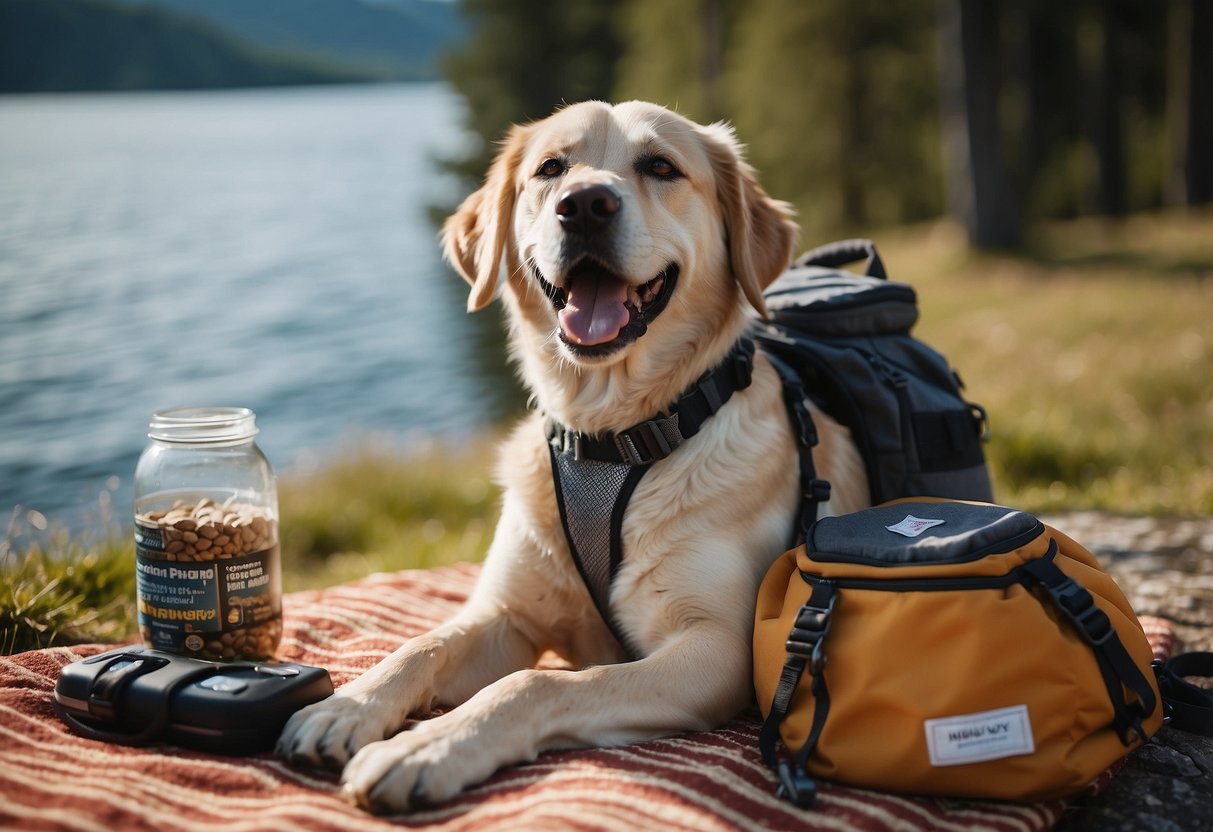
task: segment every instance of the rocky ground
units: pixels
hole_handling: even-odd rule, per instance
[[[1156,615],[1173,620],[1179,641],[1177,651],[1213,651],[1213,519],[1187,520],[1113,517],[1096,513],[1075,513],[1041,518],[1091,549],[1123,588],[1139,615]],[[1213,832],[1213,739],[1165,726],[1147,745],[1133,753],[1125,767],[1099,797],[1075,804],[1056,828],[1068,832]],[[1199,684],[1213,685],[1213,680],[1195,680]]]

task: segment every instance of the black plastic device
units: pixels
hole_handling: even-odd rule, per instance
[[[334,690],[328,672],[322,668],[286,663],[222,663],[201,660],[142,647],[124,647],[65,665],[54,690],[54,709],[73,732],[89,738],[126,745],[142,745],[161,742],[227,755],[248,755],[271,749],[289,716],[301,708],[330,696]]]

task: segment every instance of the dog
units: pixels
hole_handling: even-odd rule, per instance
[[[800,499],[797,452],[776,372],[760,352],[753,359],[752,376],[686,443],[650,467],[635,489],[622,523],[623,561],[610,587],[609,611],[633,649],[630,657],[597,610],[573,563],[558,509],[545,418],[585,435],[608,434],[652,418],[728,355],[755,315],[766,315],[762,292],[789,264],[798,230],[789,206],[766,195],[727,125],[700,125],[655,104],[582,102],[510,131],[479,190],[470,195],[442,227],[446,259],[470,285],[468,311],[480,310],[499,296],[506,307],[511,353],[536,408],[503,442],[497,472],[503,491],[500,519],[476,586],[453,620],[410,641],[329,698],[300,711],[285,726],[277,750],[293,763],[342,768],[346,797],[372,812],[398,812],[448,799],[507,765],[532,760],[545,750],[621,744],[718,726],[738,714],[752,700],[751,639],[756,590],[770,564],[789,545]],[[858,451],[843,427],[814,410],[819,439],[813,455],[820,474],[833,483],[830,512],[850,512],[868,505],[867,481]],[[534,669],[547,649],[567,660],[573,669]],[[444,711],[403,731],[407,719]]]

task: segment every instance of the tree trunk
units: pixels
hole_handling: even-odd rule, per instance
[[[720,79],[723,72],[725,41],[725,26],[723,0],[700,0],[701,18],[702,49],[700,65],[700,74],[705,113],[701,116],[705,120],[719,120],[724,117]]]
[[[867,221],[864,185],[860,170],[861,161],[865,156],[865,131],[887,129],[891,126],[867,120],[867,99],[865,70],[862,61],[854,58],[844,62],[842,70],[843,100],[839,102],[840,134],[838,165],[840,180],[841,213],[844,226],[850,228],[862,228]],[[852,3],[842,3],[840,25],[836,35],[844,46],[844,54],[859,55],[863,47],[862,14]]]
[[[940,0],[939,15],[941,102],[948,203],[950,212],[964,223],[971,244],[984,248],[1016,248],[1021,242],[1018,214],[1010,186],[998,120],[997,25],[997,4],[991,0]]]
[[[1201,204],[1213,201],[1213,4],[1207,0],[1191,0],[1191,38],[1189,48],[1190,71],[1188,93],[1187,140],[1185,172],[1186,196],[1188,204]]]
[[[1125,178],[1121,112],[1122,84],[1121,56],[1119,46],[1118,17],[1115,3],[1106,2],[1096,11],[1097,19],[1091,22],[1095,29],[1094,36],[1096,53],[1091,67],[1093,111],[1089,130],[1097,161],[1097,177],[1095,191],[1096,209],[1098,213],[1111,216],[1122,215],[1125,211]]]

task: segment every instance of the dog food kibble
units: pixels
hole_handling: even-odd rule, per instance
[[[178,502],[168,510],[136,514],[136,529],[141,628],[145,644],[212,660],[265,660],[272,657],[282,636],[277,567],[277,521],[257,507],[229,501],[219,505],[205,498],[192,506]]]
[[[178,502],[170,510],[137,515],[136,522],[151,527],[158,527],[164,542],[165,559],[181,561],[227,559],[276,546],[276,521],[253,507],[235,504],[217,505],[210,499],[205,499],[193,506],[186,506]]]
[[[256,432],[251,411],[235,408],[189,408],[158,412],[150,423],[152,444],[141,457],[135,474],[135,534],[139,624],[143,642],[149,647],[216,661],[271,659],[282,634],[281,592],[276,491],[270,466],[252,439]]]

